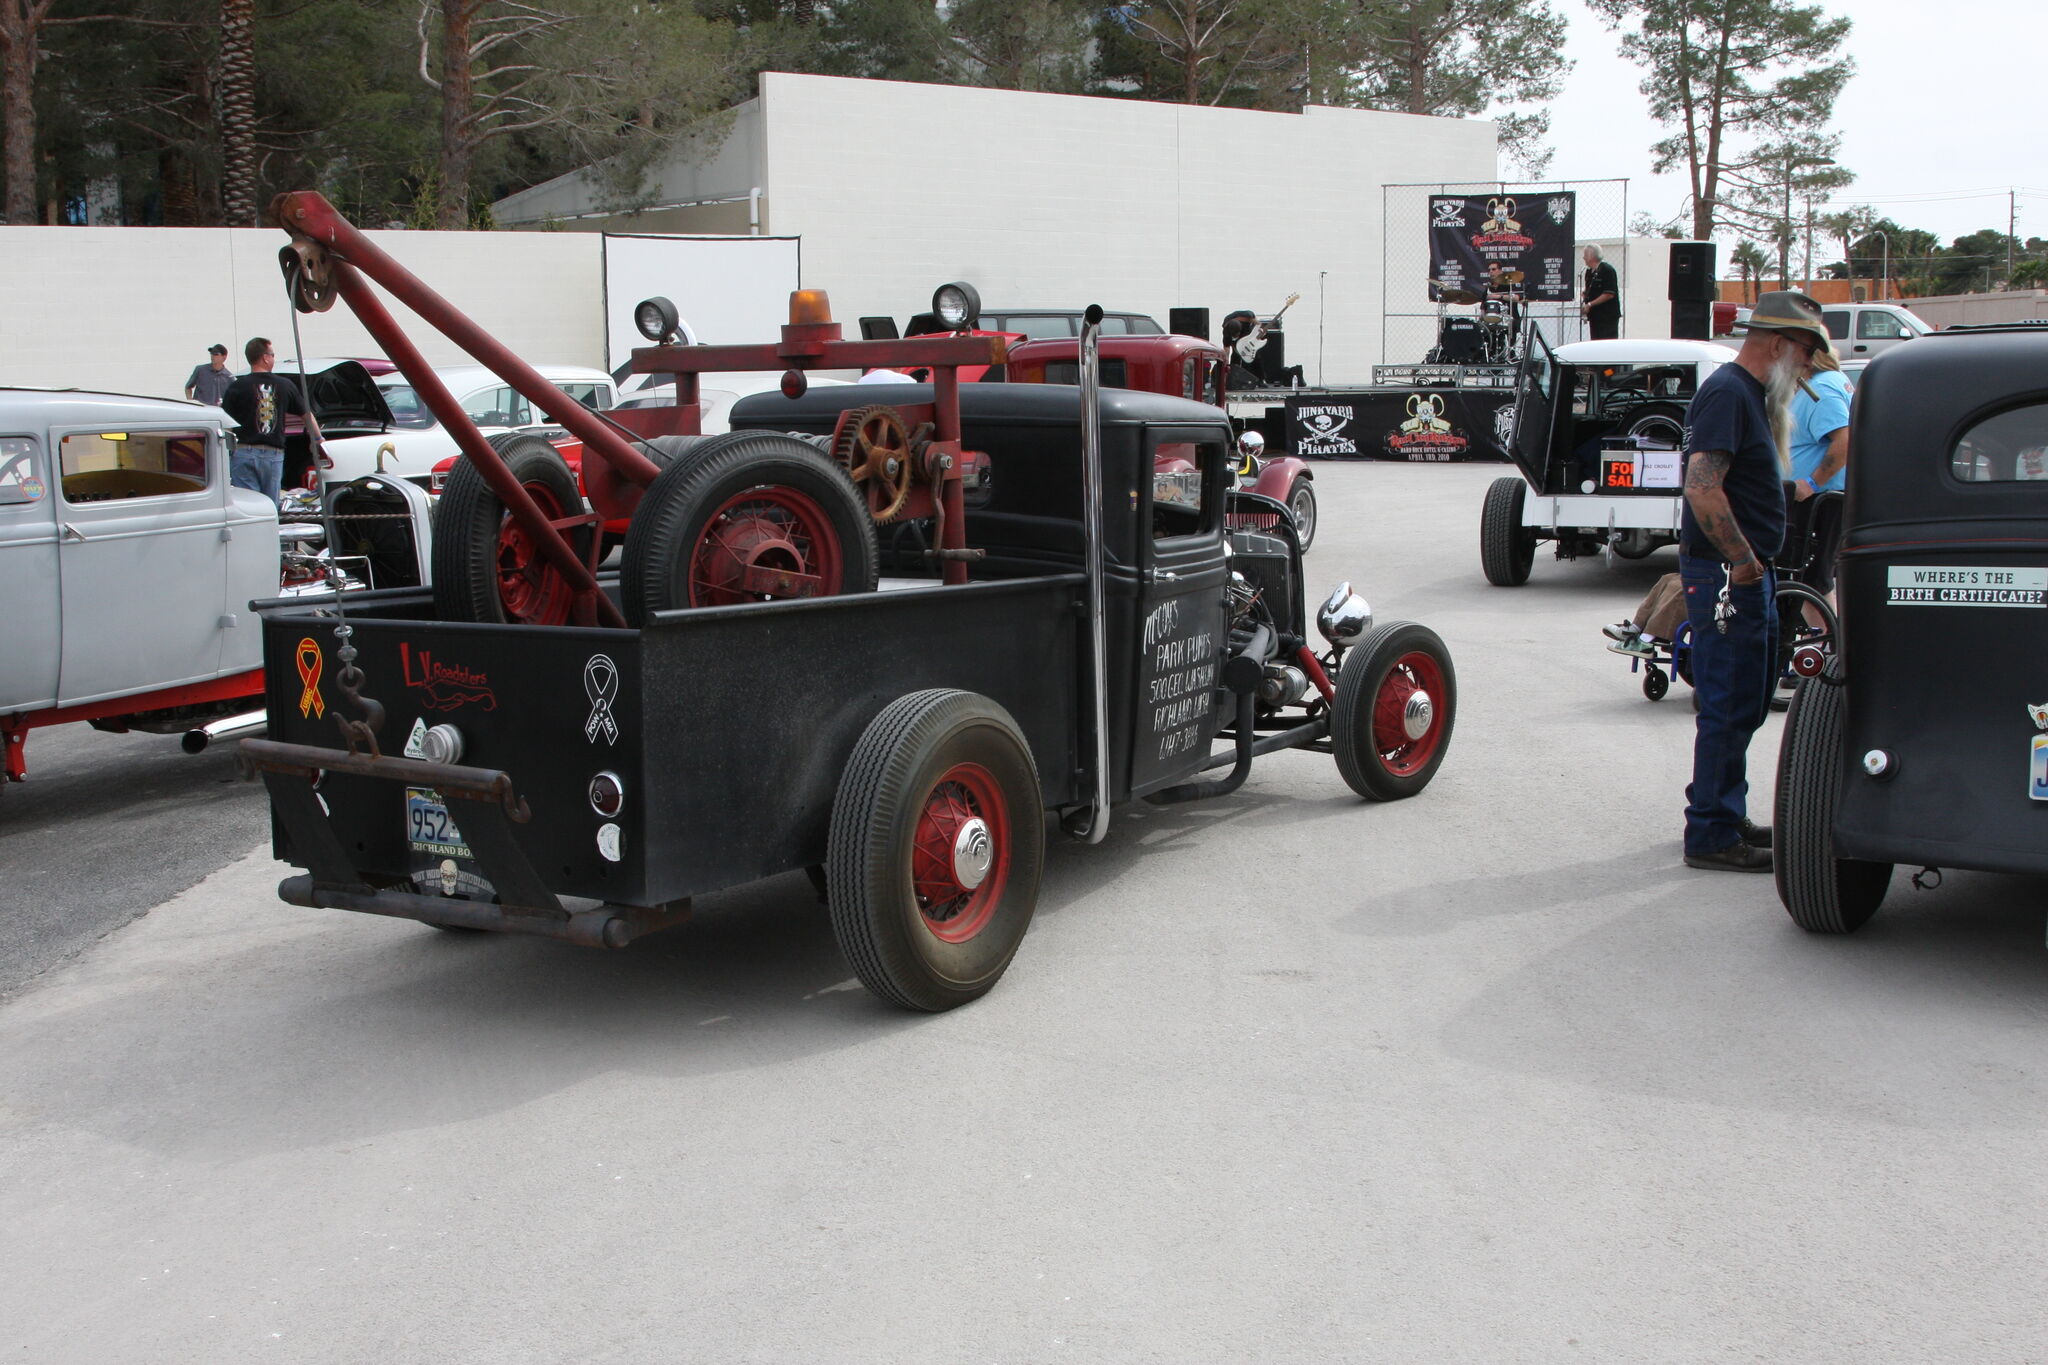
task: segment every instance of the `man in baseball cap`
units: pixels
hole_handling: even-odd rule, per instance
[[[1802,292],[1765,293],[1745,324],[1746,336],[1734,362],[1717,368],[1699,387],[1689,410],[1681,539],[1681,577],[1693,645],[1691,666],[1698,703],[1693,770],[1685,814],[1684,863],[1693,868],[1764,873],[1772,868],[1771,831],[1747,818],[1746,749],[1770,710],[1777,630],[1771,560],[1782,547],[1786,524],[1785,473],[1780,434],[1787,430],[1787,409],[1815,352],[1828,345],[1820,305]]]
[[[211,405],[218,405],[235,377],[226,367],[227,349],[224,345],[217,343],[208,348],[209,362],[194,368],[185,386],[185,397]]]

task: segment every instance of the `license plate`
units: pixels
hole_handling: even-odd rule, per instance
[[[438,857],[470,860],[473,856],[436,792],[432,789],[408,788],[406,792],[406,817],[408,842],[413,851]]]
[[[2032,736],[2029,791],[2030,798],[2048,802],[2048,733]]]
[[[406,790],[406,832],[411,855],[411,879],[417,892],[428,895],[486,901],[495,897],[492,885],[482,876],[471,851],[436,790],[409,786]]]

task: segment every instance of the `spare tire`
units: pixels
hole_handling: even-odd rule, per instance
[[[874,591],[878,578],[876,539],[866,504],[846,474],[809,442],[785,434],[749,431],[710,438],[670,463],[643,495],[628,529],[621,565],[621,603],[629,625],[639,626],[651,612],[680,608]]]
[[[514,521],[471,460],[464,455],[451,470],[435,514],[431,557],[435,606],[440,621],[565,625],[570,620],[575,596],[573,584],[545,557],[531,536]],[[551,521],[581,514],[585,508],[575,477],[558,451],[546,440],[530,434],[502,434],[490,440],[507,467]],[[574,553],[588,562],[589,539],[595,528],[587,524],[565,532]]]

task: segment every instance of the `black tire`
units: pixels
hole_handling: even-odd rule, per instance
[[[1790,677],[1793,652],[1806,645],[1816,645],[1830,658],[1835,653],[1838,636],[1838,619],[1834,609],[1820,592],[1802,583],[1786,582],[1779,585],[1774,596],[1778,625],[1778,637],[1771,704],[1772,710],[1785,711],[1790,700],[1782,684]],[[1803,609],[1810,605],[1822,619],[1822,625],[1815,627],[1807,624]]]
[[[1296,477],[1289,489],[1286,504],[1294,516],[1297,537],[1301,551],[1307,552],[1315,537],[1318,520],[1318,510],[1316,497],[1312,482],[1307,476]]]
[[[1533,564],[1537,539],[1532,530],[1522,524],[1527,485],[1520,477],[1503,477],[1495,480],[1488,488],[1482,516],[1481,537],[1482,564],[1487,580],[1495,586],[1517,586],[1527,582]]]
[[[1624,436],[1641,436],[1667,440],[1674,446],[1683,446],[1687,411],[1681,406],[1673,403],[1651,402],[1637,407],[1629,413],[1621,433]]]
[[[879,578],[874,528],[864,501],[846,474],[809,443],[780,433],[745,432],[712,438],[672,461],[648,488],[632,516],[622,554],[620,579],[623,613],[629,625],[638,626],[650,613],[671,608],[783,597],[838,595],[873,591]],[[786,564],[780,552],[760,562],[772,569],[794,567],[823,586],[764,592],[736,578],[719,584],[693,583],[692,568],[704,564],[720,564],[712,542],[727,511],[791,526],[790,542],[809,557]],[[729,507],[751,491],[758,498]]]
[[[486,623],[520,622],[566,624],[573,592],[567,580],[541,559],[511,523],[502,503],[467,455],[453,465],[435,513],[431,558],[435,604],[439,620]],[[501,433],[490,440],[513,476],[541,502],[544,510],[570,516],[585,509],[575,475],[551,444],[532,434]],[[567,533],[572,548],[585,562],[593,527],[584,526]]]
[[[905,1008],[937,1013],[984,995],[1004,973],[1024,936],[1035,908],[1044,852],[1044,816],[1036,767],[1028,746],[1007,710],[982,696],[939,688],[905,695],[885,708],[865,729],[841,777],[832,809],[825,884],[835,937],[863,984],[877,997]],[[957,860],[932,853],[964,834],[963,811],[982,820],[992,843],[993,865],[973,888],[957,876]]]
[[[1844,934],[1863,926],[1884,900],[1894,865],[1838,858],[1833,853],[1833,825],[1840,798],[1846,694],[1839,661],[1830,661],[1824,673],[1798,690],[1791,703],[1782,738],[1775,797],[1774,838],[1774,876],[1779,897],[1795,924],[1811,933]]]
[[[1371,800],[1396,800],[1416,795],[1428,785],[1447,751],[1456,716],[1456,679],[1449,652],[1435,632],[1416,623],[1395,622],[1377,626],[1346,654],[1340,668],[1332,714],[1332,740],[1340,775],[1357,794]],[[1419,736],[1404,728],[1393,737],[1375,735],[1375,714],[1383,692],[1388,688],[1422,690],[1429,703],[1427,726]]]
[[[1660,668],[1651,665],[1645,669],[1642,685],[1643,694],[1651,702],[1661,701],[1667,694],[1669,689],[1669,676]]]

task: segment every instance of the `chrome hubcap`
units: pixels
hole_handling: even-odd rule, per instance
[[[953,852],[953,874],[959,886],[970,891],[980,886],[990,871],[994,857],[993,840],[987,823],[981,817],[973,817],[963,824],[955,838]]]
[[[1410,740],[1419,740],[1429,731],[1433,718],[1433,704],[1427,692],[1419,689],[1412,693],[1405,703],[1402,720],[1404,732]]]

